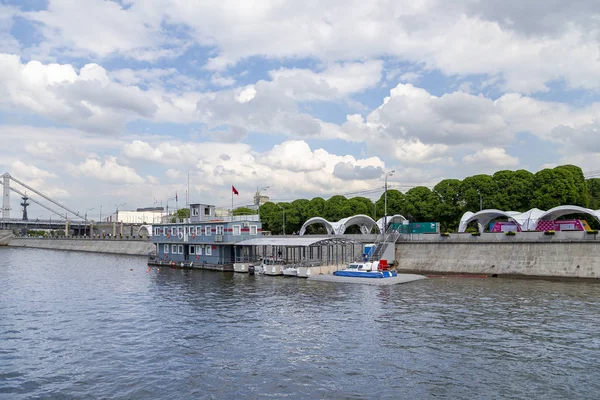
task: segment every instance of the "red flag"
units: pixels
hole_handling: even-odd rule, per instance
[[[232,191],[235,195],[239,195],[239,193],[233,185],[232,186]]]

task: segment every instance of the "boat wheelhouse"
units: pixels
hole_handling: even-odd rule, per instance
[[[172,265],[186,267],[233,271],[233,265],[237,256],[235,244],[245,240],[260,237],[262,233],[262,226],[258,215],[226,216],[218,217],[215,213],[215,206],[203,204],[190,204],[190,218],[184,219],[177,219],[171,216],[160,224],[153,225],[153,233],[152,240],[156,247],[155,253],[151,256],[149,264],[156,265]]]

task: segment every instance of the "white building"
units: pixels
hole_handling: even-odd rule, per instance
[[[138,211],[123,211],[119,210],[118,212],[111,215],[104,222],[116,222],[120,223],[143,224],[150,224],[161,223],[161,218],[166,215],[165,211],[160,208],[154,209],[138,209]]]

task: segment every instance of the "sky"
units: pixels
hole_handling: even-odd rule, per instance
[[[249,204],[257,188],[276,201],[359,193],[380,197],[387,172],[395,171],[388,179],[389,187],[405,191],[417,185],[432,186],[441,180],[507,169],[537,170],[569,163],[588,171],[600,170],[600,5],[597,0],[411,0],[249,1],[133,0],[0,0],[0,174],[6,172],[68,207],[95,218],[116,210],[158,206],[184,205],[189,182],[189,201],[231,207],[232,184],[238,191],[234,206]],[[50,213],[33,204],[29,218],[48,217]],[[12,217],[20,216],[17,194],[11,197]]]

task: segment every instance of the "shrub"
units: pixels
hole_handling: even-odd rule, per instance
[[[591,230],[586,232],[588,233],[586,234],[594,234],[594,235],[598,233],[598,231],[596,230]]]
[[[516,232],[512,231],[507,231],[506,230],[505,235],[510,236],[515,236],[516,234]]]
[[[547,235],[554,235],[555,233],[555,231],[553,230],[547,230],[549,231],[545,231],[544,234]]]
[[[479,232],[472,232],[471,235],[474,236],[479,236],[482,234]]]
[[[443,232],[439,234],[441,235],[439,236],[447,237],[451,235],[447,232]]]

